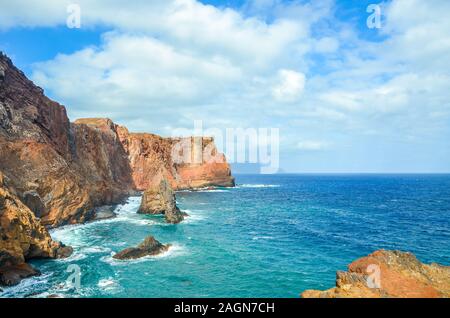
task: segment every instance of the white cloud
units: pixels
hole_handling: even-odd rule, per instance
[[[293,102],[297,100],[301,95],[305,87],[305,83],[306,79],[304,74],[295,71],[282,69],[278,73],[278,83],[273,87],[272,92],[274,98],[279,101],[284,102]]]
[[[302,151],[317,151],[327,149],[329,145],[327,142],[310,140],[304,140],[306,141],[301,141],[297,143],[297,149],[301,150]]]
[[[431,143],[449,136],[450,106],[450,20],[447,16],[450,6],[448,1],[393,0],[383,7],[384,22],[382,30],[357,30],[351,22],[338,20],[333,14],[334,1],[300,1],[258,0],[248,1],[241,9],[219,8],[191,0],[175,0],[133,1],[132,5],[123,6],[122,1],[96,1],[80,0],[83,27],[92,28],[100,25],[109,29],[98,47],[90,47],[34,65],[33,79],[52,93],[53,97],[67,105],[71,117],[108,116],[137,130],[158,131],[168,134],[173,127],[191,127],[193,119],[202,119],[207,126],[228,127],[279,127],[285,142],[280,146],[292,151],[326,149],[331,143],[334,149],[342,149],[366,136],[384,136],[386,142],[394,141],[411,143],[411,149],[418,146],[412,140]],[[66,6],[70,1],[16,1],[3,4],[0,13],[0,30],[21,26],[27,27],[64,25],[67,17]],[[295,144],[299,134],[305,131],[328,142],[305,140]],[[382,35],[375,41],[363,40],[358,34],[372,32]]]

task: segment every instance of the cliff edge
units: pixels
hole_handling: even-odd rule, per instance
[[[446,298],[450,297],[450,267],[433,263],[428,265],[422,263],[411,253],[396,251],[379,250],[365,257],[359,259],[349,264],[347,272],[338,271],[336,275],[336,287],[324,291],[312,290],[304,291],[301,296],[304,298]]]

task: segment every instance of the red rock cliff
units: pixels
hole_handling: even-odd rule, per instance
[[[218,163],[199,162],[193,163],[178,163],[173,160],[173,146],[179,141],[150,134],[130,134],[127,129],[116,125],[110,119],[81,119],[71,124],[63,106],[47,98],[42,89],[36,86],[0,51],[0,172],[9,180],[8,188],[2,187],[0,206],[0,228],[2,235],[0,245],[0,267],[21,264],[29,258],[52,256],[53,242],[43,226],[57,226],[88,221],[95,217],[95,207],[118,203],[137,190],[145,190],[165,177],[175,189],[217,185],[232,186],[234,182],[228,165],[225,161]],[[210,139],[204,143],[210,147],[214,144]],[[24,270],[20,276],[25,276],[31,272]]]
[[[234,186],[234,182],[229,165],[226,161],[225,156],[217,151],[212,138],[193,137],[183,138],[163,138],[157,135],[142,133],[131,133],[124,127],[119,127],[118,130],[119,137],[128,155],[134,182],[138,190],[144,190],[159,183],[162,177],[166,178],[171,184],[172,188],[176,190],[185,189],[200,188],[210,186],[220,186],[229,187]]]
[[[310,290],[302,292],[302,297],[307,298],[419,298],[431,298],[450,297],[450,267],[433,264],[428,265],[420,262],[413,254],[399,251],[393,251],[379,250],[365,257],[359,259],[350,264],[347,272],[337,272],[336,287],[324,291]]]

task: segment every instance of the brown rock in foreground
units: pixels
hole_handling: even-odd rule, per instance
[[[168,250],[171,244],[163,245],[152,236],[148,236],[138,247],[132,248],[128,248],[118,253],[113,256],[114,259],[124,260],[141,258],[141,257],[157,255]]]
[[[435,298],[450,297],[450,267],[439,265],[434,263],[429,265],[421,263],[413,254],[405,252],[395,251],[379,250],[365,257],[359,259],[350,264],[347,272],[337,272],[336,287],[324,291],[310,290],[304,291],[301,296],[304,298]]]
[[[8,190],[4,184],[3,176],[0,171],[0,285],[15,285],[23,278],[39,274],[39,272],[29,265],[25,263],[28,259],[35,258],[61,258],[69,256],[72,252],[72,248],[52,240],[47,230],[40,223],[31,210],[21,202],[21,200]]]
[[[141,203],[138,213],[145,214],[164,214],[167,222],[175,224],[180,222],[184,219],[184,215],[176,205],[175,195],[168,181],[164,177],[159,184],[153,185],[144,192]]]

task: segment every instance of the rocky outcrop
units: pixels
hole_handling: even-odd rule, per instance
[[[55,226],[88,221],[94,217],[93,208],[100,205],[119,203],[129,195],[134,188],[127,157],[111,123],[107,122],[101,123],[104,128],[93,127],[87,123],[70,124],[64,107],[48,99],[41,89],[28,80],[22,72],[15,67],[7,57],[0,55],[0,67],[4,74],[0,84],[0,168],[6,175],[11,176],[11,186],[41,220],[44,225]]]
[[[71,248],[52,240],[47,230],[40,223],[33,213],[18,197],[8,190],[4,182],[2,173],[0,171],[0,285],[12,285],[16,284],[23,278],[38,274],[39,272],[26,263],[27,260],[34,258],[60,258],[69,256],[73,252]]]
[[[135,259],[147,256],[152,256],[157,255],[168,250],[171,244],[163,245],[152,236],[148,236],[141,244],[136,247],[128,248],[124,250],[119,252],[112,257],[115,259],[124,260]]]
[[[177,138],[163,138],[156,135],[144,133],[131,133],[124,127],[118,127],[118,134],[124,148],[128,155],[134,183],[138,190],[144,191],[153,185],[159,183],[161,175],[168,180],[174,190],[188,189],[192,189],[211,186],[217,186],[230,187],[234,186],[234,179],[231,175],[231,171],[229,165],[226,161],[225,156],[217,151],[212,138],[199,137]]]
[[[429,265],[421,263],[413,254],[404,252],[396,251],[379,250],[365,257],[359,259],[350,264],[347,272],[337,271],[336,287],[330,289],[325,291],[309,290],[303,292],[301,297],[308,298],[419,298],[431,298],[450,297],[450,267],[439,265],[434,263]]]
[[[138,213],[145,214],[164,214],[167,222],[175,224],[181,222],[184,218],[185,215],[176,205],[175,195],[168,181],[163,178],[159,184],[153,185],[146,190],[143,194],[141,204]]]
[[[0,226],[1,231],[0,262],[2,269],[21,266],[16,275],[8,276],[7,281],[14,281],[13,277],[23,277],[34,272],[23,263],[34,257],[57,257],[68,254],[70,248],[53,242],[43,226],[53,227],[115,216],[110,213],[102,213],[96,208],[107,205],[111,206],[122,202],[130,195],[159,184],[162,175],[174,189],[189,188],[206,185],[234,185],[227,162],[211,163],[204,160],[196,163],[179,163],[173,156],[176,140],[149,134],[130,134],[126,128],[118,126],[108,119],[81,119],[71,124],[67,116],[65,107],[51,100],[19,70],[14,66],[10,59],[0,52],[0,170],[8,181],[8,187],[2,186]],[[178,222],[181,218],[178,210],[169,209],[165,214],[169,222]],[[208,150],[212,144],[210,140]]]

